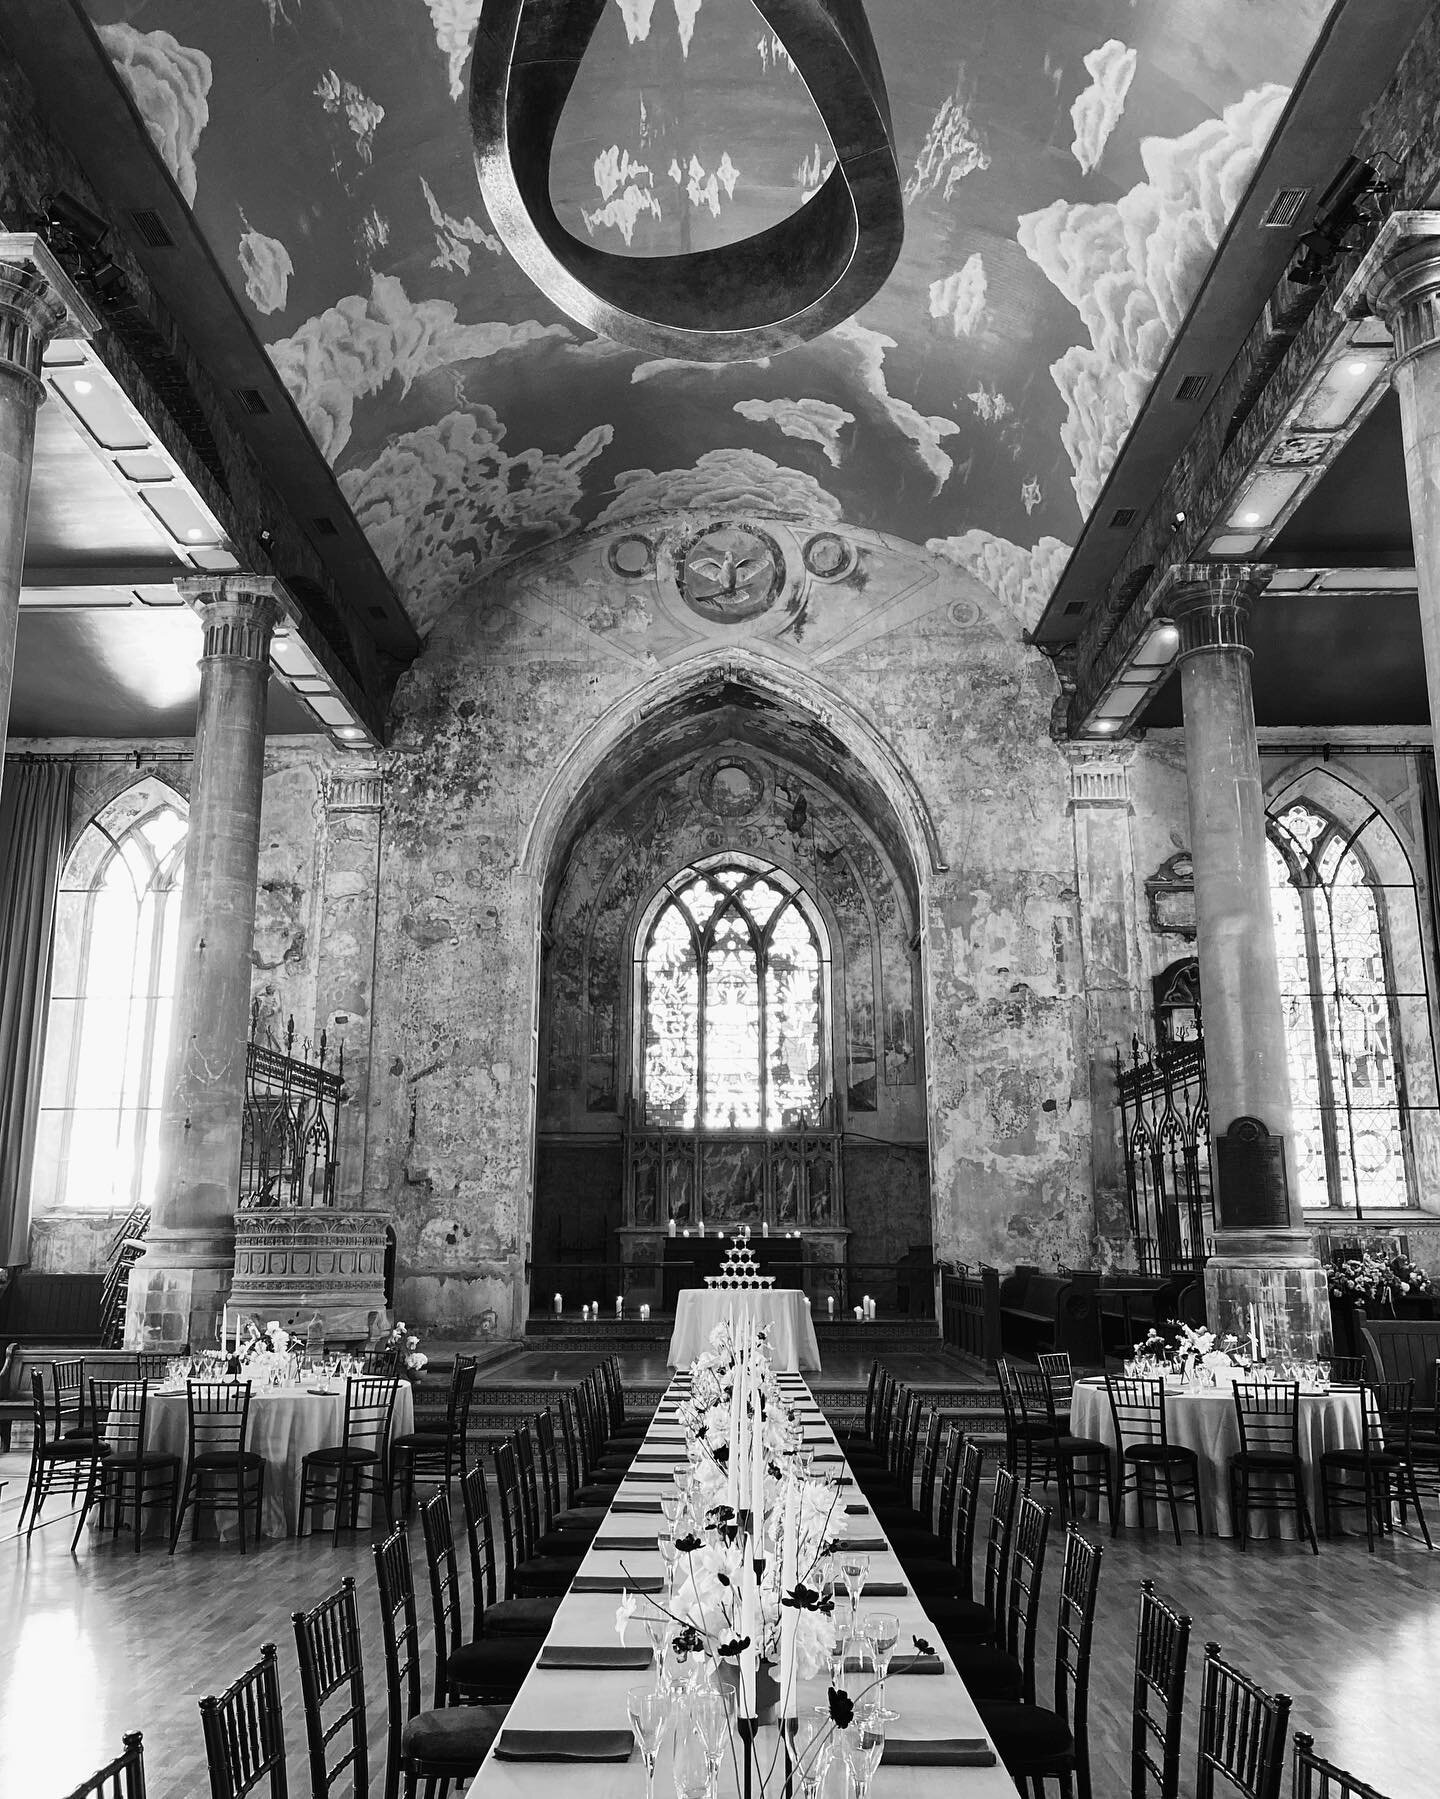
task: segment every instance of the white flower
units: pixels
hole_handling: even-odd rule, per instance
[[[636,1593],[626,1590],[616,1610],[615,1626],[622,1647],[626,1646],[627,1627],[637,1608]]]

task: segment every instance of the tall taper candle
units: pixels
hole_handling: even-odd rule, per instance
[[[781,1607],[781,1716],[789,1718],[798,1716],[797,1684],[798,1680],[797,1648],[798,1612],[792,1607]],[[800,1502],[799,1483],[792,1477],[785,1482],[781,1558],[781,1595],[793,1590],[798,1580],[798,1537]]]
[[[764,1490],[765,1462],[761,1402],[758,1387],[752,1390],[752,1434],[749,1472],[751,1483],[751,1508],[757,1540],[763,1554]]]

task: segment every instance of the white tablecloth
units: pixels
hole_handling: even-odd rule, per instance
[[[1198,1462],[1206,1531],[1225,1538],[1237,1534],[1229,1496],[1229,1459],[1241,1449],[1233,1392],[1228,1387],[1194,1392],[1166,1389],[1166,1420],[1169,1442],[1196,1451]],[[1308,1500],[1317,1535],[1324,1525],[1319,1508],[1318,1458],[1324,1450],[1360,1448],[1361,1438],[1360,1401],[1358,1391],[1334,1391],[1328,1394],[1300,1394],[1299,1439]],[[1071,1410],[1073,1434],[1115,1444],[1115,1434],[1105,1385],[1081,1380],[1075,1386]],[[1253,1511],[1250,1523],[1251,1534],[1294,1535],[1294,1515]],[[1127,1498],[1127,1523],[1137,1521],[1134,1497]],[[1190,1518],[1189,1508],[1182,1508],[1182,1524]]]
[[[248,1417],[246,1447],[266,1461],[262,1528],[268,1537],[296,1534],[303,1457],[314,1450],[341,1442],[345,1402],[343,1382],[332,1396],[312,1392],[303,1387],[253,1388]],[[187,1449],[188,1415],[185,1390],[169,1393],[152,1389],[148,1398],[146,1429],[147,1448],[177,1455],[184,1462]],[[414,1401],[409,1383],[400,1382],[392,1420],[392,1437],[414,1430]],[[228,1530],[235,1525],[234,1514],[220,1513]],[[368,1501],[361,1499],[362,1523]]]
[[[626,1691],[634,1685],[653,1685],[654,1671],[549,1670],[536,1667],[530,1672],[508,1714],[507,1724],[520,1729],[627,1729]],[[469,1799],[642,1799],[646,1780],[637,1753],[626,1763],[577,1764],[505,1761],[491,1754],[470,1787]],[[948,1666],[942,1675],[894,1676],[887,1686],[887,1702],[902,1716],[886,1730],[893,1740],[986,1736],[979,1714],[961,1679]],[[870,1789],[873,1799],[1016,1799],[1016,1789],[999,1760],[991,1767],[880,1767]],[[563,1600],[545,1641],[555,1645],[615,1645],[616,1595],[571,1593]],[[658,1575],[663,1570],[658,1550],[618,1552],[590,1549],[579,1571],[584,1575]],[[908,1648],[914,1633],[938,1643],[938,1634],[913,1591],[903,1597],[877,1599],[872,1603],[898,1615],[901,1646]],[[683,1463],[685,1450],[675,1422],[673,1388],[647,1436],[646,1449],[669,1449]],[[663,1527],[661,1516],[612,1512],[599,1535],[646,1535]],[[807,1390],[798,1381],[791,1397],[812,1432],[825,1434],[825,1449],[835,1455],[839,1448]],[[905,1573],[892,1551],[870,1551],[870,1580],[903,1581]],[[662,1742],[655,1784],[656,1799],[668,1799],[673,1789],[671,1732]],[[667,1487],[627,1478],[616,1499],[654,1501]],[[837,1754],[822,1789],[822,1799],[844,1799],[850,1788]],[[738,1799],[736,1767],[727,1758],[718,1781],[721,1799]],[[800,1705],[824,1705],[826,1679],[803,1682]],[[857,1538],[880,1535],[874,1515],[850,1516],[850,1534]],[[776,1752],[776,1732],[767,1726],[760,1743],[768,1755]],[[632,1648],[644,1645],[644,1631],[637,1621],[627,1636]],[[766,1785],[772,1796],[780,1794],[783,1780],[773,1774]],[[863,1503],[853,1482],[845,1491],[846,1503]],[[660,1465],[648,1458],[637,1466],[649,1471]],[[837,1471],[828,1463],[816,1467],[816,1474]]]
[[[748,1316],[769,1329],[769,1351],[773,1367],[778,1371],[819,1371],[822,1364],[807,1296],[794,1289],[686,1289],[678,1295],[676,1317],[668,1358],[669,1365],[678,1369],[688,1368],[696,1357],[710,1347],[709,1337],[715,1325],[730,1317]]]

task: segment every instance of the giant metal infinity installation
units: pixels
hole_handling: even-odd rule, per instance
[[[605,337],[658,354],[698,361],[751,360],[796,347],[848,318],[881,287],[898,257],[903,238],[903,203],[884,82],[861,0],[754,0],[756,8],[790,54],[829,132],[837,161],[819,192],[781,224],[722,248],[662,257],[616,256],[579,240],[561,225],[549,196],[549,172],[554,138],[564,105],[608,0],[483,0],[472,70],[471,120],[480,188],[494,228],[533,283],[570,317]]]

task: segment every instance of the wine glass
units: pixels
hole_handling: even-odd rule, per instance
[[[848,1626],[839,1610],[835,1609],[831,1612],[827,1628],[830,1684],[838,1688],[843,1687],[844,1666],[848,1637]]]
[[[673,1496],[663,1495],[660,1500],[661,1511],[670,1530],[673,1535],[682,1504],[682,1497],[678,1494]]]
[[[862,1626],[862,1634],[874,1653],[876,1670],[879,1684],[875,1702],[880,1718],[886,1722],[898,1720],[899,1714],[886,1706],[885,1695],[885,1683],[891,1658],[899,1637],[899,1616],[885,1612],[867,1614]]]
[[[636,1742],[646,1769],[646,1799],[654,1799],[654,1776],[660,1743],[670,1710],[669,1694],[657,1689],[634,1688],[627,1691],[627,1710]]]
[[[677,1729],[675,1736],[672,1765],[672,1774],[676,1799],[710,1799],[712,1779],[710,1762],[706,1744],[698,1728],[692,1729]],[[692,1723],[696,1715],[692,1709],[690,1715]]]
[[[678,1554],[673,1536],[666,1531],[658,1536],[657,1543],[664,1568],[664,1589],[667,1597],[673,1597],[677,1559]]]
[[[665,1687],[668,1683],[665,1667],[665,1650],[670,1620],[664,1609],[655,1602],[642,1602],[639,1612],[640,1620],[650,1642],[656,1675],[656,1690]]]
[[[858,1618],[858,1608],[870,1567],[870,1554],[842,1547],[840,1554],[840,1568],[849,1596],[852,1622]]]
[[[867,1705],[857,1708],[851,1723],[840,1735],[841,1753],[852,1783],[855,1799],[867,1799],[869,1785],[884,1753],[884,1722],[877,1706]]]
[[[788,1723],[795,1774],[800,1783],[802,1799],[818,1799],[835,1750],[836,1736],[827,1707],[814,1707],[801,1712]]]
[[[709,1791],[712,1799],[717,1790],[720,1769],[729,1744],[730,1714],[733,1707],[732,1690],[711,1685],[697,1688],[690,1694],[689,1715],[695,1732],[703,1746],[709,1777]]]

